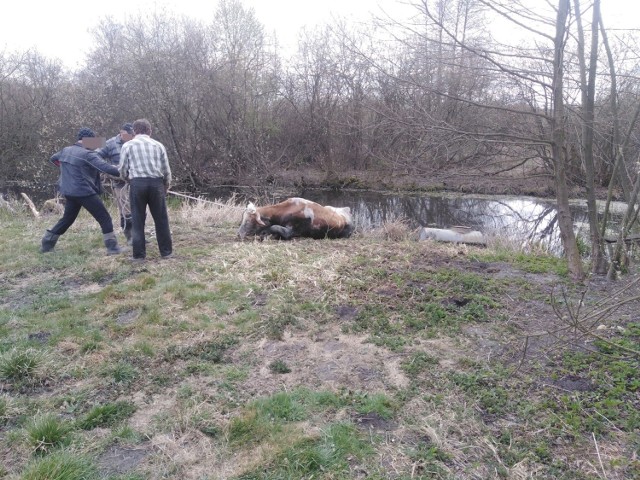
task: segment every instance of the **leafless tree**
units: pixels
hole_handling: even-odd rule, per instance
[[[554,175],[558,212],[558,222],[570,270],[576,279],[583,278],[582,262],[576,245],[569,203],[569,183],[576,182],[587,186],[593,251],[593,270],[599,272],[606,271],[595,199],[595,176],[596,78],[599,56],[598,26],[600,21],[599,2],[592,8],[591,46],[587,58],[580,3],[560,0],[545,12],[531,10],[525,2],[502,2],[479,0],[448,2],[422,0],[413,2],[420,20],[410,26],[404,39],[423,39],[421,47],[412,42],[415,52],[431,61],[431,67],[424,78],[414,75],[401,78],[415,91],[421,92],[428,102],[413,102],[424,109],[412,108],[416,116],[425,120],[422,131],[444,130],[461,145],[468,145],[471,159],[479,160],[486,153],[504,161],[501,168],[494,168],[494,173],[507,171],[505,160],[510,159],[511,166],[529,165],[526,171],[534,173],[537,166],[548,169]],[[516,47],[473,37],[472,21],[490,13],[523,30],[537,41],[531,46],[524,42]],[[421,138],[423,145],[447,147],[446,154],[432,150],[432,158],[466,158],[462,154],[431,136]],[[462,88],[460,83],[481,77],[485,82],[482,89]],[[399,79],[400,68],[386,69],[390,78]],[[487,164],[477,170],[486,172]]]
[[[46,181],[50,176],[43,158],[54,147],[60,143],[60,137],[64,135],[64,122],[60,115],[65,111],[65,95],[68,91],[68,79],[59,61],[47,59],[34,50],[21,53],[11,53],[1,52],[0,57],[0,156],[3,160],[4,176],[5,180],[26,179],[36,182]]]
[[[88,92],[93,92],[87,109],[95,113],[95,123],[116,130],[123,120],[147,116],[154,124],[154,133],[170,150],[177,177],[194,188],[200,187],[211,178],[238,177],[258,170],[266,161],[264,131],[272,122],[269,108],[276,94],[277,57],[266,48],[265,38],[252,10],[245,9],[238,0],[223,0],[209,22],[199,22],[187,18],[155,13],[143,18],[130,18],[124,24],[107,18],[95,32],[98,47],[90,56],[89,67],[81,76],[81,86]]]

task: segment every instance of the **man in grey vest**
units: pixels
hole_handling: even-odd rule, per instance
[[[131,212],[129,196],[129,184],[118,177],[106,176],[110,181],[112,190],[118,207],[120,218],[120,224],[128,244],[131,244],[131,231],[132,227]],[[126,123],[121,126],[119,133],[115,136],[107,140],[104,147],[96,150],[99,155],[108,162],[117,168],[120,163],[120,157],[122,146],[134,137],[133,126],[131,123]]]

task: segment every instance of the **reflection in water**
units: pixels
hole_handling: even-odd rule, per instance
[[[388,195],[378,193],[307,191],[302,196],[323,204],[351,207],[357,227],[366,228],[378,226],[388,220],[402,218],[406,219],[412,228],[427,226],[443,228],[459,225],[471,227],[482,232],[488,236],[505,238],[522,246],[537,244],[557,253],[561,253],[561,246],[557,222],[557,212],[554,204],[548,201],[530,198],[513,198],[509,197],[489,198],[431,195],[410,196]],[[574,219],[577,225],[582,225],[587,217],[583,211],[575,210]]]
[[[533,245],[546,246],[550,251],[561,252],[561,242],[557,222],[557,211],[553,204],[530,199],[509,199],[507,200],[484,200],[483,229],[489,235],[509,238],[522,246]]]

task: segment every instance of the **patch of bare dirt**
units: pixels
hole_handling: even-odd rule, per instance
[[[476,358],[484,353],[472,347],[464,340],[455,340],[448,338],[424,339],[417,341],[399,354],[367,342],[368,336],[343,334],[335,326],[319,334],[309,337],[306,332],[287,331],[281,340],[262,339],[252,344],[244,345],[233,353],[233,357],[240,358],[250,354],[259,368],[252,369],[242,388],[253,396],[266,396],[282,390],[288,390],[304,385],[314,389],[341,390],[356,392],[390,392],[406,388],[410,383],[400,364],[409,357],[413,351],[420,351],[438,359],[438,369],[455,369],[461,358]],[[284,361],[292,370],[287,374],[274,373],[269,367],[276,360]]]
[[[311,388],[321,388],[335,390],[346,388],[352,390],[375,391],[384,391],[390,388],[401,388],[409,382],[401,373],[398,367],[403,355],[395,355],[366,341],[367,337],[342,334],[335,328],[310,338],[304,333],[286,332],[282,341],[263,339],[251,345],[243,346],[236,354],[242,355],[245,349],[252,352],[261,367],[254,371],[246,381],[246,386],[256,395],[268,395],[283,388],[293,388],[304,383]],[[291,373],[283,374],[273,373],[268,365],[277,360],[284,361],[292,369]]]
[[[134,448],[119,445],[115,445],[111,447],[98,458],[97,464],[102,475],[107,476],[123,475],[128,473],[133,470],[142,463],[145,458],[149,456],[150,452],[146,448],[138,446]]]
[[[38,275],[36,284],[33,276],[18,278],[13,278],[7,281],[8,292],[4,294],[0,307],[12,310],[31,305],[39,300],[41,295],[37,292],[37,288],[43,286],[55,289],[57,294],[67,296],[73,298],[101,291],[104,285],[96,282],[87,281],[73,277],[66,277],[59,272],[46,272],[33,272]]]
[[[116,323],[123,326],[125,325],[129,325],[135,322],[139,315],[139,310],[129,310],[119,314],[116,319]]]

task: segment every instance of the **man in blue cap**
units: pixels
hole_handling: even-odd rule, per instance
[[[103,161],[95,151],[83,146],[83,139],[96,137],[94,133],[90,128],[83,127],[79,130],[76,143],[61,150],[53,155],[50,159],[52,163],[60,168],[59,191],[65,198],[65,207],[63,215],[56,225],[47,231],[42,239],[41,252],[45,253],[53,250],[60,236],[64,234],[75,221],[80,211],[84,207],[96,220],[101,226],[104,242],[108,255],[116,254],[121,252],[113,228],[112,220],[99,195],[102,191],[100,179],[100,172],[115,176],[120,176],[117,167]]]
[[[120,218],[120,224],[128,244],[131,244],[131,231],[132,227],[130,201],[129,198],[129,184],[120,178],[109,177],[113,193],[118,207]],[[120,128],[119,134],[107,140],[105,146],[96,151],[102,158],[114,166],[118,167],[120,163],[120,154],[123,144],[130,140],[134,137],[133,125],[130,123],[125,123]]]

